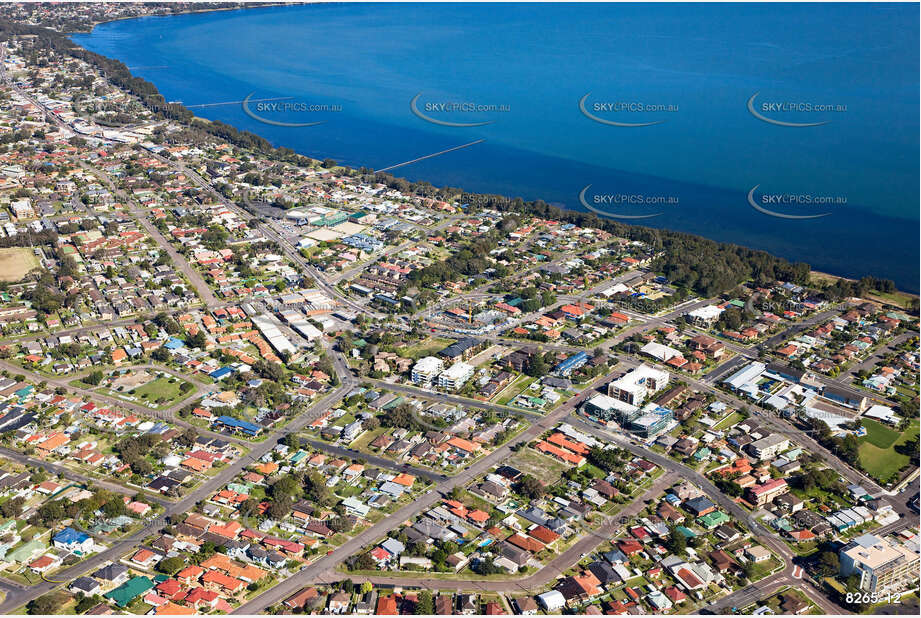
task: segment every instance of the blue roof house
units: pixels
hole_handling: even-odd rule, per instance
[[[53,536],[53,547],[75,553],[83,554],[92,550],[94,545],[92,538],[88,534],[73,529],[68,526]]]

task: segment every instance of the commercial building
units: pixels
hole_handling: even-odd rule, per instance
[[[619,423],[624,421],[623,419],[637,415],[640,412],[638,407],[603,394],[599,394],[594,396],[585,402],[582,409],[583,413],[605,423],[615,421]]]
[[[651,403],[642,409],[641,413],[627,420],[625,426],[628,430],[645,438],[651,438],[656,436],[665,430],[674,417],[673,411]]]
[[[734,373],[722,382],[733,391],[743,390],[747,386],[756,384],[766,369],[766,364],[758,362],[752,362]]]
[[[859,412],[863,412],[867,407],[868,400],[867,397],[853,391],[835,386],[825,385],[822,395],[826,398],[853,408]]]
[[[644,364],[642,364],[608,385],[608,395],[621,401],[636,406],[641,405],[645,398],[667,386],[669,379],[669,373]]]
[[[416,384],[427,386],[431,385],[432,383],[444,369],[444,364],[442,360],[436,357],[429,356],[421,359],[414,365],[411,374],[412,381]]]
[[[870,534],[866,534],[851,541],[839,551],[841,577],[848,577],[854,574],[859,576],[859,589],[864,592],[879,595],[902,590],[917,581],[919,566],[919,555],[906,547]]]
[[[280,327],[281,325],[277,319],[268,314],[262,314],[251,317],[251,321],[274,349],[280,354],[294,354],[298,350],[282,332]]]
[[[692,310],[686,314],[686,319],[688,323],[703,328],[710,328],[719,318],[723,311],[723,309],[715,305],[709,305]]]
[[[634,405],[599,393],[583,404],[582,413],[604,423],[616,422],[624,428],[645,438],[651,438],[665,430],[674,417],[673,412],[666,408],[650,403],[642,409]]]

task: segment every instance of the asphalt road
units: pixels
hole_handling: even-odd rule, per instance
[[[271,432],[264,441],[251,444],[249,453],[233,462],[179,501],[166,504],[164,513],[149,522],[148,526],[130,537],[113,542],[109,548],[85,559],[73,566],[54,573],[55,579],[68,582],[111,561],[117,561],[136,549],[137,545],[149,536],[154,535],[165,526],[169,517],[191,512],[197,503],[213,494],[235,478],[243,469],[273,449],[285,433],[301,429],[327,411],[353,389],[357,382],[350,372],[341,375],[342,385],[309,408],[306,412],[291,420],[285,428]],[[6,597],[0,605],[0,614],[7,614],[32,600],[57,588],[61,584],[43,581],[24,590],[9,590]]]
[[[514,439],[469,466],[455,476],[438,480],[430,491],[364,531],[353,537],[330,554],[322,557],[302,569],[296,574],[267,591],[255,599],[238,607],[233,614],[256,614],[282,601],[316,579],[331,573],[349,557],[369,547],[392,530],[402,526],[404,522],[443,499],[455,486],[463,487],[495,466],[503,463],[511,453],[512,445],[533,440],[557,422],[568,415],[599,385],[608,380],[610,376],[606,375],[598,378],[584,391],[544,417],[542,421],[531,425]]]

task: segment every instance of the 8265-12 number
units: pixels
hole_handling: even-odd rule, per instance
[[[846,602],[850,604],[873,604],[882,603],[893,604],[900,603],[901,593],[888,593],[884,594],[870,593],[858,593],[848,592],[846,595]]]

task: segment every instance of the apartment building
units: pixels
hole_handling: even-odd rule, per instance
[[[844,578],[856,573],[860,578],[859,587],[861,591],[878,595],[899,591],[917,581],[919,566],[919,554],[904,546],[870,534],[866,534],[851,541],[839,551],[840,573]]]

